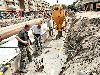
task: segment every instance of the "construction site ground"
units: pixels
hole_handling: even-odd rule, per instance
[[[92,24],[90,24],[88,25],[87,21],[83,19],[83,17],[87,17],[90,19],[88,20],[95,18],[100,18],[100,14],[99,14],[100,12],[95,12],[91,11],[87,12],[83,11],[84,12],[79,12],[75,14],[76,17],[75,18],[80,20],[78,20],[73,26],[72,29],[73,31],[71,33],[73,33],[73,35],[70,36],[72,39],[73,40],[68,41],[66,38],[67,37],[67,33],[66,34],[63,30],[63,37],[59,38],[61,39],[55,40],[56,34],[57,36],[57,31],[54,30],[54,34],[51,38],[50,36],[48,37],[46,42],[44,46],[46,47],[50,47],[51,48],[46,48],[42,50],[42,54],[39,56],[35,58],[33,56],[33,61],[27,65],[27,70],[29,71],[25,74],[23,75],[59,75],[62,70],[62,66],[63,67],[65,66],[67,69],[63,71],[63,74],[60,75],[63,75],[77,75],[77,73],[79,73],[82,69],[82,71],[86,70],[84,71],[91,70],[93,67],[93,71],[94,70],[100,62],[99,63],[99,59],[100,57],[97,58],[92,57],[94,56],[88,55],[86,54],[91,54],[89,50],[83,51],[82,54],[75,56],[72,61],[71,58],[69,62],[65,64],[66,61],[68,57],[66,53],[65,55],[65,50],[69,50],[68,46],[69,43],[74,44],[73,41],[75,41],[79,38],[75,39],[73,39],[73,38],[77,37],[75,36],[74,35],[74,29],[78,34],[78,28],[82,26],[80,22],[84,21],[83,22],[83,27],[84,29],[85,22],[87,26],[87,30],[88,30],[90,26],[89,25],[94,28],[94,30],[96,29],[100,30],[97,28],[99,27],[95,28],[95,24],[93,24],[93,27]],[[85,56],[87,55],[87,56],[91,56],[91,58],[93,58],[92,63],[88,63],[86,60],[86,62],[80,57]],[[68,23],[69,25],[68,24],[66,28],[66,32],[67,32],[70,33],[70,32],[68,32],[68,31],[68,28],[72,28],[70,26],[70,23]],[[81,33],[85,35],[87,33],[88,35],[88,31],[85,30],[83,30],[87,32],[82,33],[81,31]],[[85,44],[87,48],[87,44],[88,46],[89,44],[85,42]],[[80,56],[79,62],[78,60],[75,60],[79,57]],[[68,45],[67,46],[65,49],[64,44]],[[93,53],[95,53],[96,50],[90,50],[93,51],[95,52]],[[81,44],[82,47],[85,47],[83,46],[85,45]],[[88,40],[86,41],[88,41],[91,43],[89,40],[92,40],[90,39]],[[80,18],[81,16],[82,20],[79,19]],[[99,32],[97,36],[99,37]],[[92,36],[93,40],[94,39],[93,37],[95,36]],[[4,74],[7,75],[8,75],[8,73]],[[83,74],[86,75],[90,75],[88,74]],[[67,40],[67,44],[65,41]],[[83,29],[82,28],[79,28],[79,29]],[[97,32],[95,31],[94,31],[95,33]],[[95,55],[99,54],[97,53],[98,54],[94,54]],[[93,31],[92,29],[91,32]],[[75,37],[71,37],[73,36],[74,36]],[[75,43],[77,44],[76,41]],[[98,74],[93,74],[96,75]],[[82,34],[81,36],[83,36]],[[86,36],[85,38],[87,38]],[[83,40],[85,40],[84,38]],[[79,39],[78,41],[80,41]],[[97,50],[99,52],[98,49]],[[95,65],[96,63],[97,65]],[[40,67],[40,71],[39,69]],[[81,47],[80,48],[81,50]]]
[[[63,34],[64,37],[60,37],[62,38],[57,40],[51,40],[55,38],[55,34],[52,38],[51,36],[51,39],[48,39],[52,41],[48,43],[50,44],[47,45],[47,47],[52,47],[50,48],[44,49],[42,53],[39,57],[35,58],[32,59],[35,60],[35,62],[33,61],[32,63],[28,64],[28,67],[27,67],[29,71],[28,72],[28,73],[24,75],[59,75],[60,72],[62,67],[64,66],[64,62],[66,61],[67,56],[65,55],[64,46],[63,47],[64,43],[64,39],[65,41],[64,36],[65,38],[65,34]],[[39,66],[43,65],[44,67],[42,72],[37,72],[35,71],[37,67],[37,65],[35,65],[35,64],[36,60]],[[42,58],[43,60],[43,62],[39,62],[41,61]]]

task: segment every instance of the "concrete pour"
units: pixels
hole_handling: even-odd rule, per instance
[[[30,64],[28,65],[29,69],[28,67],[29,71],[27,74],[24,75],[59,75],[60,72],[62,67],[64,66],[64,62],[66,62],[66,60],[67,56],[65,54],[63,45],[64,43],[63,39],[64,41],[64,37],[60,38],[62,39],[56,40],[52,40],[48,46],[49,47],[53,47],[51,48],[48,49],[48,48],[44,50],[42,54],[40,54],[42,55],[36,58],[33,58],[34,61]],[[37,65],[41,66],[42,64],[44,67],[42,72],[36,72]],[[37,63],[37,64],[34,63],[38,62]]]

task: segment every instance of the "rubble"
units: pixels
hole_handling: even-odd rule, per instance
[[[61,75],[79,75],[77,74],[82,75],[100,75],[100,33],[99,35],[100,29],[100,18],[92,18],[90,19],[86,17],[82,17],[84,18],[80,18],[77,22],[74,23],[72,22],[70,27],[67,33],[67,36],[65,40],[65,44],[64,45],[66,49],[65,52],[67,56],[68,54],[67,62],[66,60],[65,66],[66,68]],[[84,72],[88,70],[92,73],[88,74],[79,74],[83,69],[84,71]]]

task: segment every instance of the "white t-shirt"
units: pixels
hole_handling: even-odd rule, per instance
[[[52,27],[53,29],[53,21],[48,19],[47,24],[48,27]]]
[[[41,36],[41,28],[39,29],[36,27],[39,25],[34,25],[33,24],[32,29],[35,34],[40,34]]]

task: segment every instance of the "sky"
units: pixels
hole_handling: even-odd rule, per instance
[[[60,4],[64,4],[69,5],[76,1],[77,0],[58,0]],[[50,3],[50,5],[55,5],[53,4],[57,3],[57,0],[44,0]]]

